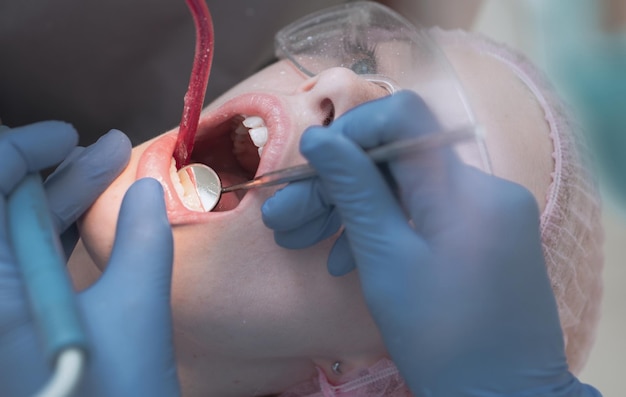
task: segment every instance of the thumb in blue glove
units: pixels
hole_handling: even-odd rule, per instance
[[[87,326],[93,341],[92,365],[83,388],[84,395],[97,396],[177,396],[179,392],[174,356],[170,301],[170,292],[173,251],[172,233],[166,215],[161,185],[153,179],[142,179],[132,185],[125,197],[121,207],[114,247],[106,270],[98,282],[80,295],[80,302],[84,310]]]
[[[310,128],[301,139],[301,152],[318,172],[319,181],[289,185],[266,202],[263,208],[264,222],[274,230],[278,243],[287,242],[291,248],[312,244],[337,231],[337,216],[345,230],[330,253],[329,268],[334,275],[349,271],[352,263],[356,265],[368,307],[380,330],[389,353],[410,387],[417,395],[438,396],[472,395],[476,396],[533,395],[558,396],[595,395],[593,390],[580,384],[568,371],[555,301],[546,272],[539,236],[539,212],[533,196],[520,186],[483,173],[462,163],[449,148],[391,161],[383,172],[369,160],[364,150],[389,142],[438,131],[437,123],[422,100],[410,91],[401,93],[357,107],[326,128]],[[392,189],[388,182],[387,173],[393,177]]]
[[[46,180],[44,184],[52,216],[57,229],[62,235],[62,242],[67,258],[70,255],[78,239],[78,231],[75,222],[123,170],[129,161],[131,150],[130,140],[121,132],[117,130],[111,130],[96,142],[88,147],[75,147],[72,151]]]

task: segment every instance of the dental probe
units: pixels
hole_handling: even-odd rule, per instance
[[[212,168],[200,163],[193,163],[181,168],[178,172],[180,179],[189,182],[194,188],[202,210],[207,212],[212,210],[218,203],[222,194],[239,190],[246,190],[283,184],[314,177],[316,172],[310,165],[304,164],[266,173],[248,181],[226,187],[221,187],[221,181],[218,175]],[[414,154],[450,145],[477,137],[478,126],[468,126],[448,131],[424,135],[416,138],[392,142],[367,151],[368,156],[375,162],[381,162],[395,158],[408,153]]]
[[[393,159],[408,153],[415,154],[437,148],[450,145],[476,137],[476,126],[470,126],[440,133],[434,133],[425,135],[411,139],[396,141],[371,149],[366,152],[372,161],[377,163]],[[221,193],[225,193],[240,190],[245,190],[282,184],[310,178],[316,176],[316,171],[308,164],[303,164],[263,174],[249,181],[221,188]]]

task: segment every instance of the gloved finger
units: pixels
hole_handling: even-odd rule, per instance
[[[107,395],[137,396],[142,395],[179,395],[173,346],[170,297],[173,253],[173,242],[171,230],[167,218],[162,187],[156,180],[147,178],[135,182],[126,193],[122,203],[113,250],[107,268],[99,281],[92,287],[81,294],[81,302],[87,314],[87,324],[98,343],[92,351],[92,368],[86,380],[92,382],[94,390],[105,390]],[[147,384],[137,379],[150,380]],[[156,381],[154,375],[160,376]]]
[[[345,136],[337,133],[331,128],[310,128],[301,138],[300,151],[317,171],[324,187],[341,215],[350,244],[360,271],[380,273],[381,269],[377,264],[386,263],[389,256],[407,244],[419,247],[418,238],[409,226],[402,209],[376,166],[356,143]],[[341,163],[335,160],[341,158]]]
[[[424,100],[412,91],[401,91],[396,94],[365,103],[350,110],[333,122],[329,128],[338,131],[355,142],[364,149],[370,149],[386,143],[403,139],[414,138],[420,135],[440,131],[440,126],[434,115],[430,110]]]
[[[327,265],[329,274],[338,277],[345,275],[349,273],[356,268],[356,265],[349,241],[345,232],[342,232],[330,251]]]
[[[69,124],[58,121],[46,121],[8,130],[0,133],[0,158],[4,164],[0,169],[0,194],[7,195],[22,178],[29,172],[37,172],[61,162],[77,144],[78,136],[74,128]]]
[[[313,245],[332,236],[338,231],[341,226],[341,218],[334,208],[328,212],[308,221],[292,230],[284,231],[274,231],[275,242],[280,246],[290,249],[302,249]]]
[[[341,220],[320,186],[319,180],[317,178],[293,183],[278,191],[262,205],[262,217],[266,226],[273,229],[276,243],[284,248],[295,249],[304,248],[314,244],[336,233],[341,225]]]
[[[69,155],[64,159],[46,179],[46,180],[50,179],[50,178],[53,174],[61,172],[63,169],[72,164],[72,162],[78,158],[86,149],[87,148],[80,146],[76,146],[78,147],[73,148]]]
[[[121,172],[126,166],[130,157],[131,147],[129,139],[121,132],[117,130],[112,130],[87,148],[76,148],[71,154],[45,181],[45,187],[53,219],[57,230],[61,233],[67,229],[84,212]]]
[[[397,185],[401,200],[416,225],[428,228],[441,226],[446,223],[445,209],[448,204],[440,199],[455,195],[455,177],[462,165],[450,147],[445,147],[414,155],[410,154],[388,161],[388,167]],[[414,138],[433,133],[444,133],[435,117],[421,97],[410,91],[403,91],[393,96],[367,103],[352,110],[337,120],[332,127],[340,130],[342,134],[366,148],[375,147],[388,142]]]
[[[291,231],[321,216],[325,216],[331,210],[332,206],[321,187],[318,178],[314,178],[307,180],[294,182],[275,192],[273,196],[266,200],[262,207],[262,218],[264,223],[267,227],[279,232],[284,231]]]
[[[132,301],[150,303],[169,302],[173,255],[173,239],[170,225],[167,218],[162,187],[156,180],[145,178],[134,183],[123,198],[114,245],[108,265],[97,287],[107,290],[111,293],[122,290],[126,298]]]
[[[0,194],[0,266],[5,263],[14,263],[12,250],[10,248],[9,244],[8,223],[6,217],[6,200],[4,196]]]

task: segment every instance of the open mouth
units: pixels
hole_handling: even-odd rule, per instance
[[[268,129],[263,118],[259,116],[237,115],[211,128],[209,132],[200,134],[194,145],[194,150],[191,154],[190,159],[191,163],[202,163],[213,169],[218,175],[223,187],[247,181],[254,178],[259,166],[261,154],[268,139]],[[227,211],[236,208],[247,192],[243,190],[223,194],[213,211]],[[183,204],[193,210],[197,210],[197,204],[191,199],[183,198]],[[180,196],[182,196],[178,186],[174,183]]]
[[[286,133],[291,130],[289,116],[281,100],[273,95],[255,93],[244,95],[231,99],[219,108],[202,114],[193,151],[190,156],[190,162],[205,164],[217,172],[223,187],[253,179],[257,175],[274,169],[282,165],[286,147],[293,144],[291,134]],[[255,191],[237,191],[223,194],[215,208],[209,212],[189,204],[190,200],[186,195],[189,186],[183,187],[172,157],[177,137],[175,131],[163,135],[150,143],[142,153],[137,166],[137,178],[150,177],[157,179],[163,185],[169,220],[173,224],[180,224],[201,222],[229,211],[243,209],[248,198],[256,195]]]

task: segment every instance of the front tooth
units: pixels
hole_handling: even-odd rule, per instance
[[[264,121],[261,117],[257,116],[252,116],[244,119],[242,123],[245,127],[250,128],[257,128],[266,126]]]
[[[259,147],[263,147],[266,143],[268,139],[268,131],[267,127],[259,127],[257,128],[251,128],[249,131],[250,136],[255,146]]]

